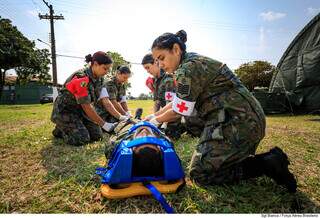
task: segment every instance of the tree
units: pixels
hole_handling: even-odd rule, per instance
[[[118,66],[125,65],[129,67],[129,68],[131,67],[130,62],[126,61],[119,53],[115,52],[108,51],[107,54],[111,56],[113,60],[112,69],[113,70],[111,70],[113,74],[115,73]]]
[[[253,91],[254,87],[269,87],[271,80],[275,70],[275,66],[274,66],[270,63],[266,61],[252,61],[254,62],[250,62],[242,64],[239,68],[235,70],[235,72],[239,77],[243,84],[251,91]]]
[[[138,98],[140,100],[147,100],[149,98],[148,94],[142,93],[141,93]]]
[[[10,19],[4,19],[0,17],[0,95],[1,97],[3,87],[5,82],[5,71],[14,68],[18,69],[22,67],[24,68],[28,68],[29,70],[20,71],[20,77],[24,78],[30,78],[27,76],[22,75],[26,72],[28,75],[37,74],[43,79],[48,79],[48,72],[49,70],[47,65],[48,61],[48,52],[43,50],[39,50],[35,49],[35,43],[24,36],[16,27],[12,25]]]
[[[107,74],[107,78],[111,79],[110,78],[115,75],[116,71],[118,66],[125,65],[129,67],[129,68],[131,67],[130,62],[126,61],[119,53],[115,52],[108,51],[107,54],[111,56],[113,61],[112,67],[111,74]],[[125,85],[126,89],[132,88],[131,87],[131,83],[129,82],[128,81]]]
[[[50,55],[48,50],[46,49],[36,49],[30,58],[29,63],[24,66],[15,68],[16,71],[18,76],[18,82],[21,83],[25,83],[30,80],[36,78],[38,79],[40,83],[45,83],[51,81],[51,75],[48,74],[49,70],[50,59],[49,58]]]

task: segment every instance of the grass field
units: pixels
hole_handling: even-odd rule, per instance
[[[159,203],[151,197],[145,196],[121,200],[109,200],[102,197],[99,192],[100,180],[94,173],[96,167],[106,164],[103,152],[105,143],[108,139],[107,134],[103,141],[92,143],[82,147],[73,147],[65,144],[59,139],[53,139],[51,132],[54,126],[50,121],[52,104],[44,105],[26,105],[0,106],[0,213],[153,213],[164,213]],[[258,153],[266,151],[277,145],[287,152],[291,162],[290,168],[296,176],[298,181],[298,192],[294,195],[288,194],[285,189],[275,184],[271,179],[264,177],[242,182],[236,185],[214,186],[205,189],[194,185],[187,179],[187,185],[177,194],[169,194],[165,197],[178,213],[320,213],[320,117],[308,115],[300,116],[278,115],[267,117],[267,132],[266,136],[259,146]],[[176,149],[182,161],[183,167],[187,168],[193,151],[198,139],[183,135],[175,144]],[[129,105],[133,113],[135,108],[144,107],[144,115],[151,111],[152,101],[130,101]]]

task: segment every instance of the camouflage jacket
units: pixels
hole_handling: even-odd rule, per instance
[[[85,115],[82,109],[81,104],[89,104],[93,102],[97,102],[99,98],[101,91],[103,83],[103,78],[94,78],[92,72],[91,68],[84,68],[74,73],[67,79],[59,93],[54,103],[51,119],[53,122],[57,119],[61,119],[62,113],[77,113]]]
[[[154,85],[154,101],[159,101],[161,107],[163,107],[168,103],[173,100],[174,95],[175,91],[175,88],[173,76],[165,73],[162,69],[160,72],[160,76],[159,78],[155,78]]]
[[[263,111],[259,103],[249,91],[244,86],[234,73],[224,64],[220,62],[204,56],[199,55],[195,53],[186,53],[183,58],[178,68],[175,73],[177,84],[176,96],[173,101],[173,110],[176,112],[185,116],[191,116],[195,111],[201,119],[216,122],[220,119],[218,115],[221,110],[224,112],[247,113],[242,109],[243,104],[249,103],[261,121],[264,122],[265,118]]]
[[[111,100],[115,100],[119,102],[121,102],[126,95],[126,91],[125,84],[118,83],[116,79],[116,76],[113,77],[113,78],[107,81],[106,82],[104,85],[107,89],[110,101]]]

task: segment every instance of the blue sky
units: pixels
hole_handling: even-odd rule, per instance
[[[150,51],[150,46],[156,37],[165,32],[175,32],[183,28],[188,33],[187,50],[208,56],[223,62],[235,69],[242,63],[257,60],[266,60],[276,65],[284,51],[296,35],[314,16],[320,12],[320,0],[230,0],[226,1],[220,0],[161,0],[157,1],[149,0],[137,0],[133,1],[115,0],[47,0],[54,6],[55,14],[63,14],[65,20],[55,21],[56,45],[57,54],[69,55],[83,57],[98,50],[119,52],[127,60],[139,64],[144,55]],[[0,16],[11,19],[21,32],[30,39],[36,41],[37,48],[46,48],[46,45],[36,40],[38,38],[49,43],[49,22],[45,20],[39,20],[38,13],[44,14],[49,12],[42,0],[0,0]],[[58,73],[58,82],[62,83],[70,74],[84,65],[83,59],[57,57]],[[140,65],[132,65],[132,70],[134,74],[131,79],[132,87],[130,91],[135,96],[149,91],[144,84],[147,74]]]

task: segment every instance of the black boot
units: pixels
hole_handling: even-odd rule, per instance
[[[135,112],[135,117],[133,118],[141,120],[142,112],[143,114],[143,109],[141,108],[137,108]]]
[[[52,132],[53,136],[57,138],[63,138],[62,131],[56,127],[55,128]]]
[[[288,191],[292,193],[296,192],[297,183],[293,174],[289,171],[288,167],[289,163],[287,155],[279,148],[275,147],[266,153],[255,155],[256,156],[246,158],[242,163],[241,161],[243,176],[242,174],[243,179],[253,178],[258,177],[263,175],[263,174],[273,179],[277,184],[285,186],[288,190]]]

